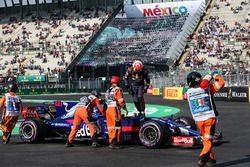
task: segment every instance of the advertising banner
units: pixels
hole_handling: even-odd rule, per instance
[[[231,91],[229,91],[230,101],[245,102],[249,102],[249,91],[248,89],[250,88],[246,87],[231,87]]]
[[[188,14],[193,15],[198,9],[201,5],[202,5],[204,12],[205,10],[205,1],[201,0],[196,0],[198,1],[185,1],[171,2],[157,3],[143,4],[129,5],[125,5],[124,9],[127,17],[133,17],[131,18],[138,17],[158,17],[163,16],[180,15],[184,15]]]
[[[223,88],[219,91],[219,92],[214,94],[214,97],[216,101],[229,101],[230,100],[229,89],[231,88],[225,87]]]
[[[18,82],[45,82],[45,76],[41,75],[37,76],[18,76]]]
[[[160,95],[160,88],[153,88],[152,91],[152,95]]]
[[[53,83],[59,82],[57,81],[59,80],[58,77],[54,76],[48,76],[48,82]]]
[[[163,98],[166,99],[181,100],[183,100],[183,92],[182,94],[183,88],[181,87],[164,87],[163,92]]]

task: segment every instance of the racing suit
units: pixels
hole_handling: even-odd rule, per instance
[[[125,109],[126,111],[126,106],[125,102],[123,98],[123,91],[120,87],[116,86],[111,86],[107,91],[106,95],[107,107],[106,118],[107,122],[108,134],[109,138],[109,142],[111,145],[115,145],[119,143],[120,142],[121,128],[121,108]]]
[[[215,75],[213,80],[209,81],[211,80],[203,79],[200,83],[200,84],[198,88],[192,88],[188,89],[187,94],[187,96],[191,112],[193,117],[196,122],[202,136],[203,148],[200,154],[200,160],[204,162],[205,163],[209,161],[210,160],[215,161],[214,155],[212,149],[213,139],[215,131],[216,120],[216,116],[218,116],[218,111],[217,111],[214,99],[214,94],[224,87],[224,82],[223,78],[217,75]]]
[[[92,114],[94,106],[95,107],[97,107],[102,114],[105,115],[105,113],[104,109],[100,103],[99,99],[96,96],[92,95],[88,95],[90,96],[83,97],[81,98],[79,103],[77,105],[76,110],[74,116],[73,125],[70,133],[68,137],[68,143],[72,143],[76,134],[79,129],[82,122],[85,122],[87,125],[90,131],[90,133],[92,140],[92,144],[95,143],[97,143],[98,133],[98,128],[96,124],[93,119]]]
[[[139,118],[140,116],[143,120],[145,116],[145,103],[143,95],[147,90],[150,84],[150,80],[147,69],[142,68],[141,70],[137,71],[132,68],[134,67],[129,67],[124,77],[125,81],[125,85],[129,92],[132,96],[133,97],[133,101],[137,110],[139,113]]]
[[[3,142],[4,144],[8,144],[10,140],[11,134],[12,131],[15,126],[16,122],[18,121],[19,113],[20,113],[22,109],[22,105],[21,98],[18,96],[13,92],[9,92],[4,95],[0,101],[0,108],[4,107],[3,112],[3,116],[1,124],[1,126],[3,133]]]

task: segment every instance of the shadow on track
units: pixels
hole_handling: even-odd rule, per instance
[[[246,155],[246,158],[244,158],[236,160],[225,162],[217,164],[216,167],[226,167],[230,166],[237,165],[245,163],[249,163],[250,161],[250,155]]]

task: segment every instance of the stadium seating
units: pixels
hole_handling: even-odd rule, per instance
[[[216,1],[212,6],[211,12],[205,17],[199,30],[193,34],[192,38],[194,39],[190,42],[189,47],[184,55],[184,64],[186,68],[196,69],[199,68],[215,70],[216,69],[222,69],[223,74],[228,74],[235,73],[237,68],[242,73],[246,73],[250,70],[249,61],[250,60],[247,55],[249,46],[248,42],[250,38],[250,25],[248,12],[250,8],[249,2],[240,0],[227,0],[225,1]]]
[[[37,75],[49,73],[49,75],[63,71],[65,68],[81,50],[93,34],[98,30],[100,26],[107,17],[109,13],[105,10],[100,8],[87,8],[80,12],[70,9],[66,9],[63,11],[53,11],[53,13],[44,13],[40,12],[40,16],[36,16],[31,13],[21,20],[18,15],[6,16],[0,21],[0,53],[1,57],[0,62],[1,65],[0,70],[0,74],[11,73],[15,67],[21,74],[32,75]]]

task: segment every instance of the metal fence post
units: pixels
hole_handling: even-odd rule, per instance
[[[250,74],[247,75],[247,81],[246,83],[249,87],[250,85]]]
[[[90,80],[89,82],[90,78],[88,78],[88,89],[90,89]]]
[[[83,77],[82,75],[79,79],[79,88],[82,89],[82,82],[81,84]]]
[[[70,89],[70,70],[68,70],[68,89]]]

